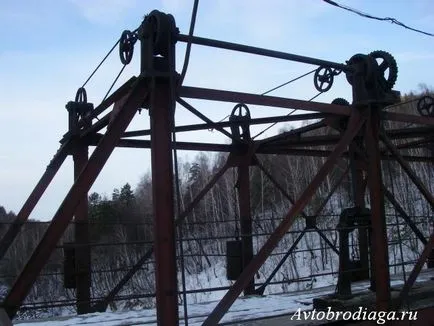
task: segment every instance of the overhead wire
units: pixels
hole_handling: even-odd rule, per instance
[[[358,15],[365,18],[381,21],[387,21],[391,22],[391,23],[402,27],[409,30],[429,36],[434,37],[434,34],[418,29],[409,26],[392,17],[381,17],[375,16],[368,14],[356,9],[343,5],[331,0],[322,0],[325,2],[331,5],[348,11]]]
[[[119,43],[120,41],[120,37],[113,46],[105,56],[102,60],[93,71],[83,84],[82,87],[82,88],[85,87],[90,80],[95,74],[105,61],[110,55]]]
[[[189,38],[186,47],[186,51],[184,59],[183,67],[181,73],[179,81],[179,87],[183,83],[187,70],[189,62],[191,51],[192,44],[191,39],[193,35],[195,26],[198,8],[199,0],[195,0],[194,2],[190,24],[189,32],[188,36]]]
[[[256,138],[264,133],[277,124],[279,122],[275,122],[273,123],[257,134],[253,137],[252,136],[252,140],[256,139]],[[318,96],[322,94],[322,92],[320,92],[314,96],[307,101],[309,102],[313,100],[318,97]],[[297,111],[297,109],[293,109],[292,111],[287,114],[288,117]]]
[[[103,102],[108,96],[116,83],[120,77],[124,70],[127,65],[125,63],[114,80],[104,97],[102,101]]]
[[[117,46],[119,45],[121,38],[120,36],[115,43],[96,67],[85,81],[81,87],[84,88],[91,79],[99,69],[106,60]],[[140,27],[138,27],[131,33],[135,33],[138,31]]]
[[[181,86],[185,77],[188,67],[192,44],[191,39],[193,35],[197,14],[199,0],[194,0],[189,31],[189,40],[187,44],[182,71],[178,82],[178,86]],[[177,228],[179,239],[179,246],[181,258],[181,273],[183,296],[184,325],[188,326],[188,312],[186,290],[186,282],[184,262],[184,254],[182,224]],[[176,146],[173,146],[175,181],[175,188],[177,200],[177,215],[181,215],[181,196],[179,182],[179,177],[178,158]],[[176,145],[175,112],[175,103],[173,103],[172,128],[172,142]],[[175,87],[173,77],[170,78],[172,100],[175,101]]]
[[[318,69],[316,68],[312,70],[294,78],[270,89],[260,94],[262,96],[264,96],[278,89],[298,80],[309,75],[313,73]],[[268,130],[272,127],[278,123],[276,122],[263,130],[253,137],[252,138],[253,140]],[[230,117],[230,113],[220,120],[217,122],[223,122],[226,118]],[[289,114],[286,115],[288,116],[292,114],[297,111],[297,109],[293,109]],[[311,101],[320,95],[322,93],[319,93],[309,100],[310,101]],[[209,131],[213,131],[212,127]]]

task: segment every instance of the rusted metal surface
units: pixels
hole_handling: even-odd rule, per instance
[[[66,142],[68,143],[63,144],[50,162],[46,169],[46,170],[29,196],[13,222],[1,240],[0,245],[0,260],[3,258],[12,243],[20,231],[22,226],[28,219],[31,213],[55,176],[71,150],[71,141]]]
[[[190,42],[194,44],[219,48],[241,52],[265,56],[275,58],[309,64],[329,67],[345,71],[351,69],[347,65],[324,60],[307,57],[288,53],[282,52],[261,48],[239,44],[222,41],[199,37],[195,36],[191,37],[187,35],[179,34],[177,37],[178,41],[186,42]]]
[[[92,135],[98,132],[104,128],[107,127],[110,121],[111,116],[111,112],[101,118],[95,123],[86,127],[85,129],[80,132],[80,137],[83,138],[87,137],[88,135]]]
[[[328,150],[316,150],[300,148],[290,148],[286,146],[259,145],[256,151],[259,154],[274,154],[299,156],[328,157],[332,151]],[[230,144],[200,143],[201,142],[178,142],[172,146],[178,150],[199,151],[224,152],[231,152],[237,150],[237,146]],[[132,148],[150,148],[151,144],[149,140],[129,139],[122,139],[118,142],[117,147]],[[415,162],[431,162],[433,158],[427,157],[411,156],[405,155],[401,156],[408,161]],[[86,137],[88,138],[89,145],[95,145],[95,147],[103,136],[99,134]],[[391,155],[383,154],[381,158],[383,160],[395,160]],[[341,156],[345,158],[349,156],[349,153],[345,152]]]
[[[152,177],[153,201],[155,270],[157,317],[159,325],[178,325],[178,300],[175,230],[172,151],[171,137],[172,127],[172,114],[171,91],[168,81],[156,81],[151,97],[152,99],[150,111],[151,141],[151,155]]]
[[[376,290],[376,309],[386,311],[389,309],[390,297],[390,281],[388,261],[387,231],[386,227],[384,201],[384,196],[382,186],[381,166],[379,144],[379,130],[380,124],[378,107],[369,107],[370,115],[366,123],[365,136],[365,140],[367,153],[368,177],[368,184],[370,197],[371,211],[372,239],[372,248],[375,252],[373,261],[374,265],[374,273]]]
[[[262,145],[263,144],[274,143],[274,144],[280,142],[278,141],[284,140],[288,137],[295,136],[293,135],[301,136],[301,134],[307,132],[319,129],[327,126],[324,120],[326,119],[321,120],[321,121],[314,123],[308,125],[278,134],[278,135],[266,138],[260,141]],[[302,116],[305,114],[302,114],[298,116]],[[291,116],[293,117],[297,117],[297,115],[295,116]],[[324,114],[318,114],[321,115],[326,115]]]
[[[253,258],[253,248],[252,225],[251,207],[250,198],[250,177],[249,173],[251,157],[244,157],[237,169],[238,171],[238,194],[239,202],[240,224],[242,251],[242,263],[243,269],[247,267]],[[254,277],[253,276],[244,289],[244,295],[249,295],[254,293],[255,285]]]
[[[400,294],[398,307],[395,309],[399,309],[405,301],[420,272],[423,266],[428,258],[431,254],[434,247],[434,233],[432,233],[429,240],[424,249],[422,253],[410,274]]]
[[[301,121],[306,120],[323,118],[328,115],[321,113],[314,113],[310,114],[306,114],[290,115],[271,117],[251,119],[249,123],[251,125],[270,123],[278,122]],[[204,130],[221,128],[228,127],[241,124],[240,122],[228,121],[222,122],[211,122],[203,124],[195,124],[191,125],[179,126],[175,127],[175,132],[182,132]],[[123,138],[130,137],[143,136],[150,135],[150,129],[146,130],[142,130],[126,132],[123,136]],[[311,126],[303,127],[298,129],[307,130],[305,129],[313,130]],[[316,125],[314,129],[317,129]]]
[[[274,269],[270,274],[262,285],[255,290],[255,293],[262,295],[265,289],[279,270],[283,265],[287,259],[295,249],[297,245],[304,235],[307,229],[304,229],[296,239],[286,253],[281,259]],[[313,216],[307,216],[302,210],[300,213],[306,220],[307,224],[307,219],[314,218],[314,219],[318,216],[329,200],[338,187],[342,182],[345,176],[347,175],[349,168],[347,168],[344,172],[342,176],[339,178],[329,194],[319,206],[315,212]],[[261,170],[273,184],[284,196],[293,206],[295,202],[292,198],[280,184],[275,179],[266,169],[257,158],[257,165]],[[335,253],[339,254],[339,252],[335,246],[324,234],[320,229],[315,226],[314,225],[314,229],[319,235],[329,246]]]
[[[138,77],[133,76],[126,82],[97,106],[96,108],[87,114],[78,121],[77,126],[79,129],[83,127],[87,127],[90,122],[100,114],[108,108],[127,94],[131,89]],[[63,136],[61,142],[65,141],[70,138],[71,134],[69,131]]]
[[[207,318],[203,324],[205,326],[216,325],[231,306],[249,281],[263,264],[293,223],[296,215],[305,207],[318,187],[324,180],[344,150],[348,146],[363,124],[363,120],[355,109],[350,118],[348,131],[343,136],[331,155],[323,165],[314,178],[290,210],[286,216],[250,263],[230,289]]]
[[[313,111],[348,116],[351,114],[351,108],[339,105],[322,103],[318,102],[298,100],[294,99],[270,96],[265,96],[247,93],[236,92],[202,88],[190,87],[182,86],[179,91],[179,96],[189,98],[218,101],[226,102],[241,103],[255,105],[275,107]]]
[[[77,310],[77,314],[85,314],[91,312],[90,308],[91,290],[91,249],[89,246],[90,240],[88,214],[88,195],[86,191],[79,200],[74,216],[75,226],[74,232],[75,234],[75,242],[77,246],[75,250],[76,278],[76,288]],[[86,166],[88,159],[88,146],[82,143],[77,145],[73,153],[74,167],[74,179],[77,180],[82,170]]]
[[[178,97],[177,102],[179,103],[189,111],[211,126],[212,125],[215,123],[210,119],[204,115],[190,104],[184,100]],[[222,128],[224,127],[217,126],[215,129],[234,141],[238,141],[232,135],[232,134]]]
[[[424,197],[429,203],[434,210],[434,197],[426,187],[420,179],[414,172],[409,165],[404,159],[396,148],[386,135],[380,134],[381,139],[388,149],[394,156],[403,169],[419,190]]]
[[[90,252],[87,219],[87,193],[115,147],[151,148],[152,166],[152,179],[155,238],[154,246],[130,269],[106,297],[91,309],[103,311],[128,281],[155,252],[156,262],[156,291],[158,324],[165,326],[175,326],[179,324],[178,312],[175,227],[183,222],[188,215],[229,167],[237,168],[239,173],[238,188],[242,240],[243,272],[203,325],[216,325],[244,289],[245,294],[261,293],[307,231],[314,230],[336,253],[340,252],[316,225],[316,218],[348,172],[347,168],[312,217],[302,212],[339,158],[349,158],[351,162],[354,206],[363,209],[366,182],[369,186],[372,217],[372,244],[370,240],[371,233],[364,229],[359,229],[360,254],[363,268],[367,270],[369,244],[372,252],[372,283],[377,295],[377,310],[388,310],[390,291],[384,204],[384,193],[426,247],[405,286],[401,296],[404,300],[429,254],[433,252],[433,234],[428,242],[383,184],[381,178],[381,160],[397,160],[433,208],[434,197],[410,168],[409,162],[432,162],[432,157],[399,154],[398,148],[425,146],[432,140],[434,118],[380,111],[383,103],[394,104],[398,99],[398,92],[392,91],[397,75],[396,61],[385,51],[374,51],[368,55],[356,54],[344,64],[234,43],[178,34],[173,17],[157,11],[148,14],[139,29],[133,32],[123,31],[120,48],[121,62],[127,65],[131,60],[135,43],[139,37],[141,44],[141,73],[147,79],[133,77],[93,110],[71,120],[75,126],[62,139],[64,145],[55,157],[8,231],[0,243],[1,259],[70,151],[66,149],[75,135],[78,141],[73,151],[75,182],[56,213],[51,224],[3,303],[9,316],[13,316],[26,296],[74,214],[76,223],[75,233],[77,248],[77,305],[79,313],[90,311]],[[316,65],[314,83],[318,91],[324,92],[332,86],[333,78],[343,71],[353,88],[353,106],[308,101],[264,95],[181,86],[185,71],[179,81],[175,69],[175,40],[201,45]],[[172,149],[230,152],[228,161],[178,217],[174,218]],[[284,219],[257,254],[253,255],[250,195],[249,165],[258,165],[272,182],[293,205]],[[298,200],[294,200],[260,163],[254,153],[324,157],[328,158]],[[254,276],[292,225],[298,213],[306,219],[306,228],[298,237],[263,285],[254,292]],[[314,119],[324,119],[303,127],[255,142],[251,140],[249,126],[255,124]],[[182,98],[188,98],[237,103],[228,122],[214,122]],[[241,116],[233,117],[236,106],[248,109],[246,104],[321,112],[305,114],[243,120]],[[214,144],[171,141],[171,132],[202,130],[215,129],[232,139],[232,144]],[[175,100],[206,123],[174,127]],[[149,130],[125,132],[137,108],[149,108],[151,126]],[[379,131],[381,119],[425,125],[421,127]],[[365,130],[366,151],[361,141],[354,141],[364,122],[361,111],[370,111]],[[328,126],[345,133],[308,136],[303,134]],[[92,125],[92,120],[114,103],[114,109]],[[393,146],[392,139],[412,139],[405,144]],[[126,139],[121,138],[150,135],[152,140]],[[98,145],[88,162],[88,145]],[[146,98],[146,85],[152,85],[152,96]],[[380,151],[379,136],[388,149]],[[384,74],[384,67],[389,68],[389,75]],[[311,149],[315,146],[331,146],[325,148]],[[105,136],[98,133],[106,127]],[[377,59],[383,59],[383,64],[379,65]],[[363,177],[365,169],[369,177]]]
[[[109,126],[108,130],[93,153],[88,162],[73,185],[55,214],[50,225],[22,271],[4,300],[3,305],[9,316],[14,316],[48,259],[51,253],[67,227],[81,198],[87,193],[114,149],[118,141],[135,114],[138,106],[142,103],[146,95],[146,89],[143,81],[141,79],[135,86],[126,100],[119,113]]]

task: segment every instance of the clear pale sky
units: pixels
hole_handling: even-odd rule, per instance
[[[193,0],[179,0],[146,1],[134,0],[2,0],[0,10],[0,204],[17,213],[43,172],[59,145],[58,141],[67,130],[67,115],[65,104],[74,97],[76,91],[125,29],[136,29],[144,16],[155,8],[173,14],[181,32],[187,35]],[[363,18],[329,5],[320,0],[213,0],[200,0],[195,35],[241,43],[339,62],[343,62],[355,54],[381,50],[389,51],[398,61],[399,73],[395,89],[404,93],[418,88],[419,83],[433,84],[434,38],[412,32],[392,24]],[[260,93],[314,68],[312,66],[194,46],[185,84],[197,86]],[[434,33],[434,2],[430,0],[339,0],[338,2],[374,15],[393,17],[413,27]],[[115,151],[92,190],[109,195],[114,187],[119,187],[128,182],[135,187],[141,176],[150,171],[149,150],[120,149]],[[68,159],[31,217],[46,220],[50,220],[72,183],[72,158]],[[108,61],[86,87],[89,100],[98,105],[121,66],[116,49]],[[307,99],[317,94],[310,76],[272,94],[278,96]],[[212,119],[219,120],[229,114],[234,104],[189,101]],[[332,90],[316,99],[328,103],[336,97],[350,98],[351,90],[342,74],[335,81]],[[216,132],[204,132],[178,136],[178,140],[197,140],[211,142],[228,142]],[[125,71],[117,86],[139,71],[138,62],[139,54],[137,50],[133,60]],[[253,117],[282,114],[288,111],[259,107],[251,107]],[[180,108],[177,108],[177,125],[200,122]],[[131,129],[148,128],[148,116],[145,111],[135,119]],[[177,65],[181,70],[185,46],[178,44]],[[182,154],[182,160],[194,160],[195,153]],[[266,135],[274,135],[281,125],[268,131]]]

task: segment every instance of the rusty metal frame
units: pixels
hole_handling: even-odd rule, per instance
[[[71,140],[61,145],[61,146],[47,167],[46,170],[29,196],[21,209],[0,242],[0,260],[3,258],[12,243],[20,231],[22,226],[28,219],[33,210],[57,173],[60,168],[67,157],[71,149]]]
[[[317,188],[324,180],[338,159],[363,125],[364,120],[356,109],[351,113],[348,129],[327,160],[323,165],[314,178],[299,198],[292,207],[288,213],[257,254],[247,267],[243,271],[238,279],[207,318],[203,324],[205,326],[216,325],[231,306],[252,277],[263,264],[285,234],[292,225],[296,216],[307,204]]]
[[[5,299],[2,306],[10,317],[16,313],[72,218],[76,217],[76,241],[82,244],[88,243],[87,224],[87,193],[115,147],[151,148],[155,235],[155,243],[102,301],[90,308],[88,249],[82,249],[78,263],[87,272],[78,277],[77,303],[80,311],[104,310],[128,281],[154,253],[156,258],[157,312],[159,325],[176,326],[179,322],[178,313],[176,268],[175,227],[181,224],[198,203],[231,166],[239,169],[239,190],[241,221],[245,249],[243,272],[202,325],[216,325],[244,289],[247,295],[254,292],[254,276],[292,225],[297,215],[309,218],[303,210],[339,159],[343,157],[366,165],[353,171],[354,194],[356,205],[363,206],[366,184],[368,185],[371,201],[373,242],[375,247],[374,266],[377,310],[387,310],[390,306],[390,294],[384,202],[384,194],[426,246],[400,295],[403,302],[434,245],[434,235],[427,241],[422,241],[423,235],[411,221],[389,191],[385,188],[381,179],[381,160],[396,160],[430,204],[434,208],[434,197],[412,170],[407,161],[432,162],[432,157],[401,155],[399,149],[421,146],[431,141],[434,118],[389,112],[380,112],[378,108],[367,104],[354,107],[286,98],[204,88],[181,86],[174,89],[174,57],[170,58],[168,74],[149,73],[151,51],[146,42],[152,43],[149,39],[142,43],[142,76],[130,79],[96,108],[77,122],[77,133],[68,132],[63,136],[62,145],[4,237],[0,240],[0,260],[7,250],[68,155],[73,154],[75,158],[75,182],[54,216],[49,227]],[[223,128],[237,126],[236,122],[214,122],[186,101],[187,98],[313,111],[309,114],[251,119],[250,124],[290,121],[305,119],[323,119],[307,126],[255,142],[236,138]],[[175,220],[173,205],[173,172],[172,149],[230,152],[228,160],[181,214]],[[249,165],[257,165],[292,204],[286,216],[255,256],[251,247],[251,218],[249,188]],[[261,164],[255,155],[261,153],[328,157],[298,200],[293,200]],[[348,65],[250,46],[186,35],[176,34],[177,41],[287,60],[352,72],[354,68]],[[171,141],[171,132],[211,129],[218,130],[234,142],[230,145]],[[174,127],[173,114],[175,100],[206,123]],[[151,126],[149,130],[125,132],[138,107],[142,108],[145,103],[149,106]],[[333,119],[348,118],[348,128],[341,135],[305,136],[310,131],[329,126]],[[384,120],[416,123],[424,127],[380,131],[380,124]],[[318,215],[348,172],[348,167],[314,214]],[[358,134],[363,134],[368,154],[364,157],[353,141]],[[304,229],[276,268],[280,267],[306,231]],[[391,139],[411,139],[421,138],[396,147]],[[336,253],[337,250],[323,233],[315,226],[315,230]],[[92,124],[92,120],[114,104],[113,110]],[[87,146],[97,146],[91,157],[87,161]],[[151,135],[151,140],[132,139],[128,137]],[[107,130],[103,135],[98,133],[106,126]],[[367,171],[367,178],[363,178],[362,169]],[[329,146],[318,150],[310,147]],[[386,147],[380,149],[380,140]]]
[[[154,252],[154,247],[152,246],[135,264],[114,287],[106,297],[95,305],[94,308],[95,311],[105,311],[108,305],[115,297],[126,283],[131,279],[144,264],[148,260],[149,260]],[[224,174],[232,165],[232,159],[233,158],[229,157],[225,164],[219,170],[196,196],[183,212],[179,215],[175,221],[175,225],[177,226],[181,225],[197,205]]]
[[[30,290],[33,284],[49,258],[50,254],[66,229],[82,197],[86,195],[98,175],[114,149],[121,136],[134,116],[147,94],[146,82],[143,78],[135,81],[135,85],[128,96],[116,104],[120,104],[120,110],[114,117],[108,128],[107,132],[101,140],[73,185],[55,214],[50,225],[22,271],[16,280],[3,302],[3,306],[10,317],[13,317]]]

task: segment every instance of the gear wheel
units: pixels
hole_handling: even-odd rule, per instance
[[[346,76],[347,80],[350,84],[351,85],[353,85],[355,74],[359,75],[362,74],[365,80],[369,82],[372,81],[373,69],[373,62],[374,60],[370,57],[366,55],[362,54],[356,54],[353,56],[346,62],[348,66],[352,66],[353,65],[358,66],[357,70],[356,72],[352,71],[350,71],[346,72]]]
[[[378,81],[385,91],[390,91],[393,87],[397,79],[398,69],[396,61],[392,55],[385,51],[377,50],[379,51],[373,51],[368,55],[375,59],[378,65],[378,68],[380,72],[380,76]]]
[[[434,98],[430,96],[426,95],[419,99],[417,103],[417,109],[420,115],[423,116],[434,117]]]
[[[337,98],[335,99],[330,103],[333,104],[347,106],[351,105],[350,104],[348,101],[342,98]]]

